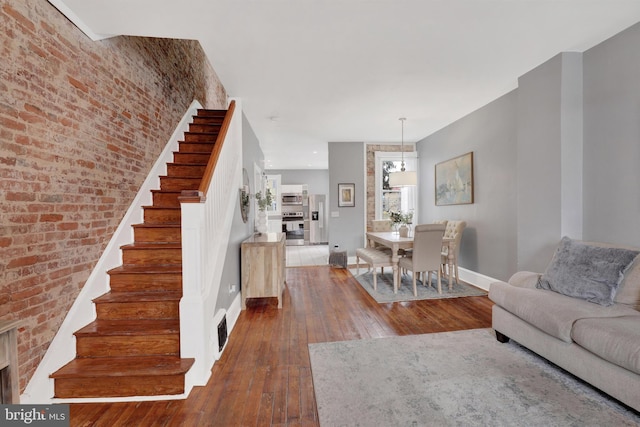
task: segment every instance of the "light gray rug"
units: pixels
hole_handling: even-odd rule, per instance
[[[491,328],[465,331],[317,344],[309,344],[313,381],[321,426],[600,426],[640,426],[640,416],[515,343],[503,344],[497,342]]]
[[[393,275],[390,267],[385,269],[385,273],[381,274],[378,269],[377,284],[377,290],[373,290],[373,270],[368,272],[366,267],[360,269],[359,275],[356,268],[349,270],[362,287],[379,303],[383,303],[432,299],[450,298],[485,295],[488,294],[484,290],[471,286],[461,282],[454,284],[453,289],[449,292],[447,279],[442,278],[442,294],[438,294],[436,279],[432,273],[432,286],[428,287],[424,286],[421,281],[417,281],[417,296],[413,296],[413,291],[412,278],[411,274],[402,275],[401,285],[399,286],[397,295],[393,293]]]

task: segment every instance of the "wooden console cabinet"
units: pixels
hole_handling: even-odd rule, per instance
[[[278,308],[282,308],[282,297],[285,281],[286,252],[285,247],[285,233],[262,233],[261,235],[255,234],[241,243],[241,271],[242,275],[241,290],[242,309],[246,309],[246,298],[253,298],[276,297],[278,301]]]
[[[0,320],[0,404],[20,404],[18,369],[17,344],[17,328],[21,322],[10,320]]]

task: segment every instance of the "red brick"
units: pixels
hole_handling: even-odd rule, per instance
[[[78,228],[78,224],[76,223],[61,223],[57,225],[56,229],[60,231],[64,231],[75,230]]]
[[[36,26],[28,19],[23,15],[13,8],[8,4],[5,4],[2,9],[4,13],[14,18],[18,22],[29,30],[34,31]]]
[[[31,202],[36,200],[36,196],[34,193],[14,192],[7,192],[5,196],[5,200],[7,201],[30,202]]]
[[[10,129],[21,131],[22,131],[26,130],[26,126],[22,123],[18,122],[18,121],[7,118],[0,117],[0,126]]]
[[[8,217],[8,221],[12,223],[28,224],[32,224],[37,222],[38,220],[38,215],[34,214],[28,214],[30,215],[22,214],[20,215],[12,215]]]
[[[68,80],[70,84],[83,92],[88,93],[89,89],[87,85],[74,78],[70,76],[68,76]]]
[[[42,214],[44,215],[40,215],[40,221],[43,222],[58,222],[63,220],[63,216],[59,214]]]
[[[7,263],[7,267],[8,269],[32,265],[38,262],[38,256],[34,255],[30,256],[13,259]]]

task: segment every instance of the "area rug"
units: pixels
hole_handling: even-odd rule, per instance
[[[491,328],[465,331],[316,344],[309,344],[313,383],[321,426],[582,426],[640,426],[640,415],[611,399],[512,341],[507,344],[498,343]]]
[[[384,303],[430,299],[453,298],[462,297],[487,295],[485,291],[462,282],[455,283],[451,292],[448,288],[448,282],[446,278],[442,278],[442,294],[438,294],[436,279],[432,276],[432,286],[428,287],[424,286],[421,281],[417,281],[417,296],[413,295],[412,275],[408,274],[402,275],[401,284],[398,289],[398,293],[394,295],[393,288],[393,274],[390,267],[383,275],[378,272],[377,283],[377,290],[373,290],[373,270],[369,271],[365,268],[361,268],[359,275],[356,268],[349,270],[362,287],[379,303]]]

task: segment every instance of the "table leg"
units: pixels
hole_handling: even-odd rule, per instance
[[[394,246],[393,248],[392,246],[392,259],[391,257],[393,272],[393,276],[394,294],[397,294],[398,290],[399,279],[398,256],[398,248]]]

